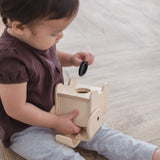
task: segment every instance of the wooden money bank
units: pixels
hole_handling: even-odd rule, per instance
[[[74,123],[82,128],[80,133],[75,135],[62,135],[56,134],[56,139],[57,141],[73,148],[77,146],[80,142],[81,141],[87,141],[91,139],[100,127],[102,124],[103,120],[103,116],[107,111],[108,107],[109,91],[109,84],[105,83],[102,88],[95,87],[86,85],[77,84],[77,83],[76,79],[72,78],[67,86],[65,86],[62,84],[58,84],[56,87],[56,94],[55,105],[51,111],[53,113],[57,115],[67,114],[68,113],[72,112],[76,109],[80,111],[79,112],[78,116],[74,119]]]

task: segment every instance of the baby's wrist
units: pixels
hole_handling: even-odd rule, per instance
[[[52,114],[52,116],[51,127],[49,128],[56,129],[57,128],[59,120],[59,116],[58,116],[54,114]]]
[[[70,58],[69,63],[70,66],[74,66],[74,56],[73,54]]]

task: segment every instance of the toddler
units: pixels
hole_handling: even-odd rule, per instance
[[[75,134],[80,132],[81,128],[75,125],[72,121],[78,114],[78,110],[66,115],[58,116],[54,115],[49,112],[55,103],[55,86],[59,83],[63,83],[62,67],[69,66],[79,66],[82,61],[88,61],[89,65],[93,64],[94,57],[91,53],[85,52],[79,52],[75,54],[66,53],[57,49],[56,45],[63,36],[63,30],[73,21],[77,14],[79,6],[78,0],[0,0],[0,12],[4,23],[6,27],[0,39],[0,137],[5,147],[9,147],[14,151],[23,157],[28,160],[83,160],[85,159],[72,149],[55,141],[55,136],[56,132],[62,134]],[[90,142],[81,142],[79,146],[86,149],[96,151],[110,160],[156,160],[160,159],[160,152],[155,145],[150,144],[136,140],[119,132],[102,125],[101,127]]]

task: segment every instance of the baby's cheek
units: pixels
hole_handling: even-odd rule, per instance
[[[47,47],[45,48],[50,48],[51,46],[55,44],[55,39],[51,38],[49,38],[41,41],[43,46],[44,45]]]

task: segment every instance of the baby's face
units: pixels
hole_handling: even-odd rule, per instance
[[[75,17],[76,16],[72,16],[72,17],[68,19],[68,18],[59,19],[55,20],[42,20],[35,24],[35,25],[27,27],[24,30],[24,34],[22,40],[31,46],[37,49],[44,50],[48,49],[49,48],[53,45],[59,42],[59,41],[63,36],[63,30],[72,22]]]

